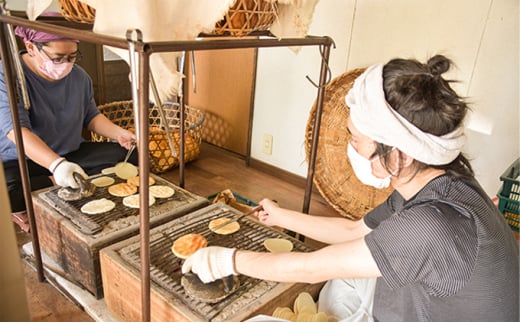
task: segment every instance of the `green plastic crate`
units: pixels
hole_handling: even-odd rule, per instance
[[[499,201],[498,208],[504,215],[511,228],[516,231],[520,231],[520,182],[519,178],[520,174],[520,158],[512,163],[499,179],[503,182],[502,186],[497,194]]]

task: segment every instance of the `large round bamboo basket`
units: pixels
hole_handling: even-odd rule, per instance
[[[163,173],[174,167],[179,165],[180,141],[180,106],[176,103],[167,103],[163,105],[167,126],[161,119],[157,106],[151,106],[149,114],[149,150],[150,170],[154,173]],[[198,157],[200,153],[200,146],[202,138],[202,127],[204,120],[204,111],[190,106],[185,106],[185,138],[184,161],[188,162],[192,161]],[[117,101],[98,106],[98,108],[109,120],[125,129],[135,131],[133,107],[133,103],[130,99],[129,101]],[[91,132],[91,140],[95,142],[104,142],[111,140],[94,132]],[[172,137],[172,142],[175,153],[171,151],[168,139],[167,129]]]
[[[315,168],[314,183],[326,201],[343,216],[353,220],[359,220],[369,211],[386,199],[391,192],[391,188],[379,190],[361,183],[354,173],[347,156],[347,147],[350,140],[350,135],[347,130],[347,121],[349,114],[349,110],[345,102],[345,96],[351,88],[355,80],[365,69],[354,69],[335,78],[326,86],[324,100]],[[306,156],[309,161],[316,110],[316,101],[309,115],[306,131]]]

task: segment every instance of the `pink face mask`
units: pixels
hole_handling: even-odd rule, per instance
[[[68,75],[71,71],[73,67],[74,63],[72,62],[64,62],[59,64],[55,64],[49,59],[45,57],[38,51],[37,51],[42,58],[44,63],[38,65],[39,71],[51,79],[55,80],[59,80],[63,78]]]

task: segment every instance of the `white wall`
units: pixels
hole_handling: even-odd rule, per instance
[[[317,5],[309,35],[328,35],[334,39],[336,46],[332,51],[330,61],[333,77],[351,69],[389,60],[395,57],[414,58],[424,61],[438,52],[453,59],[457,67],[445,76],[461,81],[455,87],[459,94],[468,97],[475,116],[485,121],[482,130],[490,130],[490,136],[467,129],[468,142],[465,151],[472,161],[479,180],[489,195],[494,196],[500,186],[499,176],[519,155],[519,5],[519,0],[360,0],[322,0]],[[301,176],[307,176],[304,142],[306,125],[309,112],[315,100],[317,91],[304,77],[308,75],[317,82],[321,61],[316,47],[303,48],[297,55],[288,49],[260,49],[258,64],[253,130],[252,157]],[[273,152],[270,156],[262,153],[262,136],[265,132],[273,135]]]

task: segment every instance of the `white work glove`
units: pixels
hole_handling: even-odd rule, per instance
[[[53,174],[55,182],[59,185],[63,187],[80,188],[73,176],[73,172],[76,172],[80,174],[85,178],[89,177],[82,168],[78,164],[67,161],[65,158],[61,157],[52,162],[49,169]]]
[[[200,249],[188,258],[185,261],[182,267],[182,273],[184,274],[190,271],[198,275],[200,280],[204,283],[209,283],[221,278],[231,275],[235,275],[239,274],[234,269],[234,254],[236,250],[235,248],[229,248],[214,246],[213,246]]]

